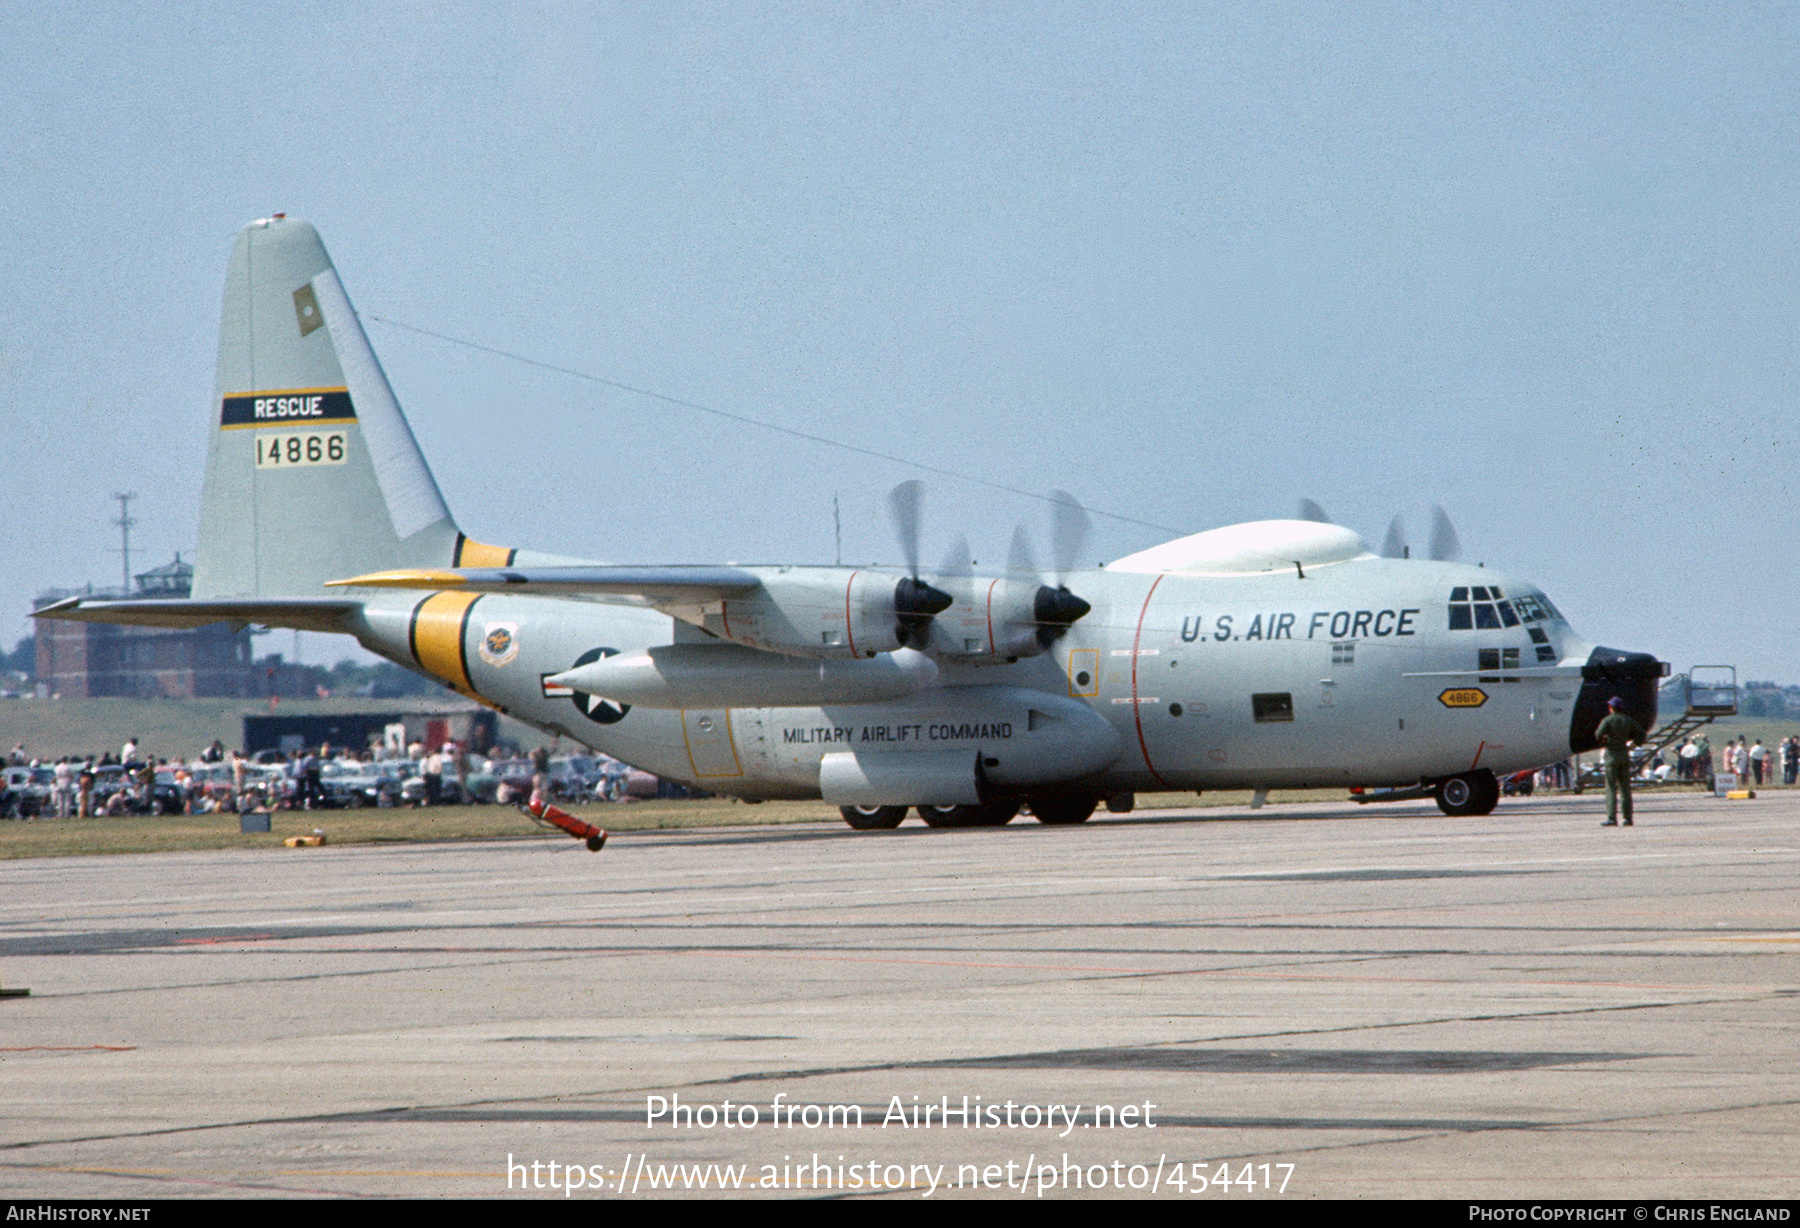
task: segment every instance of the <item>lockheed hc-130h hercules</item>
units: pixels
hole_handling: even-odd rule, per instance
[[[66,600],[37,616],[184,627],[224,621],[349,634],[370,650],[544,730],[565,735],[653,773],[741,799],[824,798],[856,828],[895,827],[914,806],[934,826],[998,825],[1027,805],[1043,823],[1074,823],[1134,792],[1346,786],[1433,798],[1452,816],[1492,811],[1500,777],[1594,748],[1593,732],[1615,694],[1646,728],[1654,722],[1659,660],[1584,643],[1535,586],[1481,567],[1376,555],[1348,528],[1306,519],[1264,521],[1199,532],[1093,569],[1075,569],[1087,518],[1066,495],[1055,501],[1055,560],[1045,575],[1017,545],[1005,571],[919,568],[917,485],[903,484],[892,496],[906,567],[611,565],[483,544],[458,530],[314,228],[280,216],[248,225],[238,237],[227,280],[192,597],[179,600]]]

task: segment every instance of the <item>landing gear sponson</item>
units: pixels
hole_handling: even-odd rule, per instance
[[[1048,825],[1065,825],[1082,823],[1090,817],[1099,803],[1099,798],[1087,795],[1044,795],[1035,797],[962,805],[918,805],[915,810],[927,825],[936,828],[998,827],[1009,823],[1027,804],[1039,822]],[[909,807],[897,805],[853,805],[840,807],[840,812],[847,823],[856,830],[879,830],[897,828],[906,818]]]

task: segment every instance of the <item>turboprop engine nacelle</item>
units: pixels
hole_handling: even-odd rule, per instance
[[[952,604],[952,596],[915,578],[868,570],[780,568],[750,570],[759,576],[762,587],[744,596],[727,598],[705,614],[704,629],[728,642],[770,653],[813,658],[872,658],[907,646],[922,647],[927,641],[934,616]]]
[[[935,655],[978,663],[986,661],[999,663],[1044,653],[1072,624],[1090,611],[1090,604],[1064,587],[1053,588],[1034,579],[1010,575],[997,578],[965,577],[952,581],[938,580],[954,595],[954,602],[932,620],[928,650]]]
[[[806,659],[777,655],[732,644],[683,644],[654,647],[644,652],[609,656],[547,678],[547,682],[621,703],[659,709],[730,707],[779,707],[871,703],[902,698],[936,682],[939,670],[930,658],[908,649],[863,660]]]

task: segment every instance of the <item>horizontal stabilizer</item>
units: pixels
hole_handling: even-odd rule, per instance
[[[738,568],[709,566],[579,566],[530,568],[407,569],[381,572],[328,582],[328,587],[362,587],[437,590],[452,589],[460,592],[527,594],[548,596],[635,599],[655,606],[689,604],[739,596],[758,588],[762,581],[756,574]]]
[[[323,632],[344,632],[350,629],[344,625],[345,616],[357,610],[361,603],[349,600],[292,598],[230,599],[99,600],[71,598],[34,611],[35,618],[188,629],[224,622],[272,626]]]

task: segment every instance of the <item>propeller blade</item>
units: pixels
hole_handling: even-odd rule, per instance
[[[1401,516],[1396,515],[1389,526],[1381,553],[1383,558],[1405,558],[1410,557]]]
[[[1329,515],[1320,504],[1309,498],[1303,498],[1299,501],[1298,512],[1299,519],[1309,521],[1323,523],[1333,523]]]
[[[896,583],[893,600],[896,620],[896,637],[903,646],[924,650],[929,643],[933,618],[954,604],[954,597],[920,579],[919,546],[923,484],[917,480],[909,480],[896,485],[889,494],[889,505],[909,575]]]
[[[1091,528],[1091,519],[1082,506],[1072,495],[1060,490],[1050,491],[1053,521],[1053,564],[1058,585],[1062,584],[1069,572],[1079,566]]]
[[[955,578],[970,577],[973,573],[973,567],[969,545],[966,535],[958,534],[937,573],[940,577]]]
[[[923,483],[917,480],[908,480],[895,486],[889,494],[889,505],[907,569],[915,579],[919,576],[919,537]]]
[[[1460,545],[1459,540],[1447,514],[1441,506],[1433,505],[1433,525],[1430,544],[1430,556],[1433,560],[1454,562],[1460,558]]]
[[[1029,574],[1034,576],[1039,574],[1035,558],[1023,526],[1016,526],[1009,552],[1007,567],[1008,571],[1015,574]]]
[[[1054,584],[1039,582],[1032,597],[1031,616],[1037,642],[1046,650],[1067,631],[1072,624],[1091,611],[1090,603],[1071,592],[1063,579],[1074,567],[1084,549],[1091,524],[1088,514],[1072,496],[1062,491],[1052,491],[1054,561],[1057,571]],[[1015,531],[1008,559],[1008,571],[1014,575],[1041,577],[1027,534],[1021,525]]]

